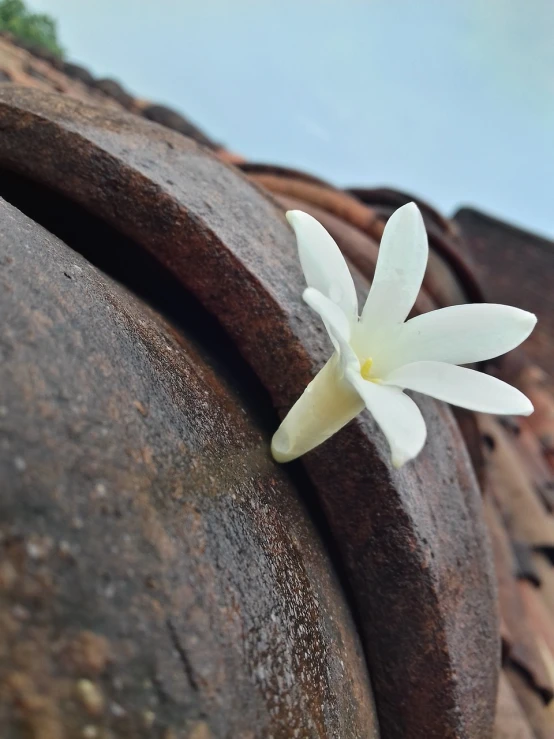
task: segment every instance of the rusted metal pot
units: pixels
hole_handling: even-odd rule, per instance
[[[397,472],[391,468],[384,438],[367,413],[301,461],[282,469],[269,458],[269,439],[279,420],[326,358],[328,350],[320,327],[301,306],[302,278],[292,235],[278,203],[240,173],[180,134],[139,118],[35,90],[6,86],[0,92],[0,197],[0,240],[2,338],[0,348],[2,499],[0,722],[6,736],[60,737],[382,737],[386,739],[461,739],[492,736],[500,650],[494,577],[476,475],[451,410],[427,398],[420,404],[430,429],[428,444],[418,461]],[[367,270],[375,253],[372,230],[380,219],[362,200],[342,192],[339,200],[353,217],[358,249],[368,248]],[[294,196],[312,198],[314,207],[336,202],[321,183]],[[448,299],[432,281],[419,309]],[[361,295],[371,274],[356,274]]]

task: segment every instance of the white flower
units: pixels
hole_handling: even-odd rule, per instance
[[[319,222],[302,211],[289,211],[286,216],[296,232],[300,260],[308,287],[303,294],[304,300],[322,319],[335,351],[292,408],[273,437],[272,454],[278,462],[287,462],[309,451],[329,438],[366,407],[381,428],[390,446],[393,466],[399,467],[419,454],[426,440],[426,426],[418,405],[402,391],[410,389],[471,410],[495,414],[529,415],[534,409],[529,399],[515,388],[489,375],[458,366],[491,359],[516,347],[528,337],[536,323],[535,315],[513,307],[494,304],[468,304],[449,307],[406,320],[420,290],[428,258],[427,237],[422,217],[416,205],[411,203],[397,210],[389,219],[383,234],[373,283],[360,318],[354,284],[346,263],[336,243]]]

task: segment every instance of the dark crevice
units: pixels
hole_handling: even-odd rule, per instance
[[[280,423],[269,394],[214,316],[208,313],[199,301],[185,289],[172,274],[141,246],[86,210],[83,206],[50,189],[16,173],[0,170],[0,196],[54,235],[104,273],[120,283],[169,321],[199,348],[200,353],[238,396],[251,417],[262,427],[269,438]],[[359,633],[362,633],[352,590],[337,546],[313,486],[301,462],[296,461],[286,466],[288,475],[304,503],[311,519],[323,540],[328,555],[341,583],[344,595]]]
[[[199,685],[185,650],[181,644],[179,638],[177,631],[170,618],[166,618],[166,623],[171,642],[179,657],[184,672],[191,687],[196,693],[200,693]]]
[[[550,686],[539,684],[536,680],[534,674],[523,664],[516,659],[509,656],[508,659],[508,663],[511,668],[523,678],[531,690],[537,693],[541,698],[545,706],[549,704],[553,697],[553,692]]]
[[[537,545],[534,547],[536,551],[541,552],[549,561],[552,566],[554,566],[554,547],[546,544],[544,545]]]
[[[0,196],[50,232],[100,270],[124,286],[168,320],[199,348],[202,355],[221,377],[225,378],[257,421],[268,431],[276,427],[277,419],[268,394],[215,318],[207,312],[196,298],[186,291],[177,279],[149,253],[139,245],[113,228],[78,204],[55,192],[15,173],[0,171]]]

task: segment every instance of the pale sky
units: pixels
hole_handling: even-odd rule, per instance
[[[471,204],[494,215],[554,237],[554,0],[220,0],[27,0],[30,8],[56,16],[61,40],[71,60],[83,63],[96,75],[115,77],[134,94],[176,107],[213,137],[252,160],[288,165],[303,169],[340,185],[387,185],[416,193],[449,214],[461,205]]]

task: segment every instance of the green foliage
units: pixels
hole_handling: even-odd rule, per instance
[[[56,24],[50,16],[43,14],[37,14],[29,12],[21,0],[0,0],[0,30],[11,32],[18,39],[44,48],[61,57],[64,52],[58,42]]]

